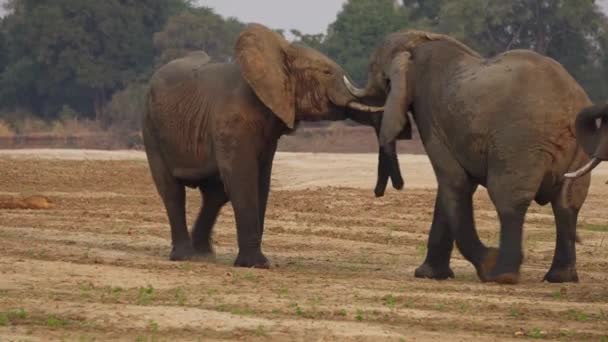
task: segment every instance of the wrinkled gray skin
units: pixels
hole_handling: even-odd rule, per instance
[[[578,178],[583,176],[590,172],[603,161],[608,160],[608,104],[598,104],[584,109],[577,115],[576,124],[576,134],[577,140],[581,145],[585,151],[592,159],[590,162],[578,170],[564,175],[569,178]],[[599,119],[600,125],[596,125]]]
[[[590,160],[576,143],[573,132],[576,113],[591,103],[585,92],[559,63],[530,51],[514,50],[486,59],[461,43],[447,36],[417,31],[401,31],[388,36],[379,47],[371,59],[368,83],[365,89],[358,89],[344,80],[351,92],[367,104],[385,106],[379,142],[384,145],[392,141],[408,121],[406,114],[409,109],[412,113],[438,181],[438,188],[432,225],[430,229],[426,260],[415,272],[416,277],[443,279],[455,276],[449,266],[454,241],[464,257],[474,265],[481,280],[502,283],[518,283],[522,256],[522,229],[526,211],[533,200],[542,205],[551,203],[556,222],[556,245],[552,264],[544,279],[551,282],[577,281],[575,245],[577,215],[586,197],[589,184],[588,175],[575,180],[564,196],[559,196],[565,181],[564,173],[578,168]],[[500,249],[488,248],[481,242],[475,229],[472,198],[478,184],[486,187],[500,219]]]
[[[267,268],[270,264],[261,249],[265,212],[270,184],[271,168],[279,137],[292,129],[298,120],[344,120],[347,106],[357,104],[343,83],[344,72],[337,64],[313,49],[290,44],[276,33],[259,24],[250,24],[239,36],[235,49],[236,63],[209,64],[206,56],[199,52],[164,65],[152,76],[143,123],[143,138],[152,176],[166,209],[171,228],[172,250],[170,260],[183,260],[199,255],[212,255],[211,233],[219,211],[230,200],[235,213],[239,252],[234,266]],[[185,186],[199,188],[203,198],[203,204],[192,230],[192,240],[186,227],[185,206]],[[372,110],[376,109],[359,105],[358,108]]]

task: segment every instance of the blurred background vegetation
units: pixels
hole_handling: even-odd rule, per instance
[[[233,18],[223,18],[207,8],[201,8],[186,0],[10,0],[6,7],[8,14],[0,20],[0,135],[25,134],[46,130],[51,132],[109,130],[127,135],[138,130],[147,81],[155,69],[170,60],[195,50],[204,50],[216,61],[231,61],[233,43],[244,24]],[[368,59],[379,40],[388,33],[405,28],[426,29],[455,36],[487,56],[517,48],[531,49],[554,58],[565,66],[584,87],[594,101],[603,101],[608,95],[608,20],[593,0],[348,0],[324,34],[309,35],[293,30],[295,39],[323,51],[343,66],[360,85],[365,82]]]

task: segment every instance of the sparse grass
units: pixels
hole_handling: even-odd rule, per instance
[[[580,229],[589,231],[600,232],[608,232],[608,224],[598,225],[600,224],[584,224]]]
[[[262,325],[258,325],[254,331],[253,334],[258,337],[263,337],[267,336],[266,328]]]
[[[571,309],[567,311],[565,316],[569,319],[571,320],[575,320],[580,322],[584,322],[589,320],[590,319],[589,315],[583,312],[573,309]]]
[[[529,337],[535,339],[539,339],[543,338],[546,333],[538,328],[534,328],[526,334]]]
[[[19,309],[15,309],[0,313],[0,326],[6,326],[10,324],[15,324],[19,322],[20,321],[25,320],[28,316],[28,314],[24,309],[20,308]]]
[[[180,306],[184,306],[187,300],[185,292],[182,288],[178,288],[176,289],[175,290],[175,299],[178,305]]]
[[[46,325],[51,328],[58,328],[67,326],[70,322],[66,319],[63,319],[58,317],[54,315],[51,315],[47,317],[46,321]]]
[[[147,305],[151,303],[154,298],[155,294],[155,292],[154,288],[150,285],[146,286],[148,287],[140,287],[138,291],[137,304],[140,305]]]
[[[347,316],[347,312],[346,309],[341,309],[334,312],[336,313],[334,313],[336,316],[345,317]]]
[[[385,295],[387,296],[382,297],[383,304],[388,307],[390,308],[394,308],[396,304],[396,297],[395,297],[391,294]]]
[[[517,308],[513,307],[511,307],[509,312],[509,316],[513,317],[514,318],[520,318],[522,315],[521,311]]]
[[[358,308],[355,315],[355,319],[358,321],[363,321],[364,319],[364,314],[363,310],[359,309]]]

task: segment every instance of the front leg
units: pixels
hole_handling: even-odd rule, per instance
[[[270,264],[268,260],[263,254],[261,249],[262,235],[262,229],[260,219],[260,203],[258,177],[260,172],[259,167],[259,163],[251,151],[247,151],[248,153],[239,153],[233,158],[229,168],[221,168],[220,171],[227,191],[234,210],[236,223],[238,246],[239,250],[237,258],[234,265],[238,267],[246,267],[269,268]]]

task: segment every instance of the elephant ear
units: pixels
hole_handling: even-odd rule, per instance
[[[237,61],[241,68],[243,76],[260,100],[291,129],[294,127],[295,117],[295,90],[286,65],[286,50],[289,46],[288,42],[277,33],[259,24],[249,24],[237,39],[235,50]]]
[[[385,110],[382,119],[379,141],[380,145],[384,146],[395,140],[406,127],[409,121],[407,113],[409,104],[408,99],[407,73],[411,54],[407,51],[399,53],[395,56],[387,67],[385,73],[390,81],[390,91],[385,104]]]

